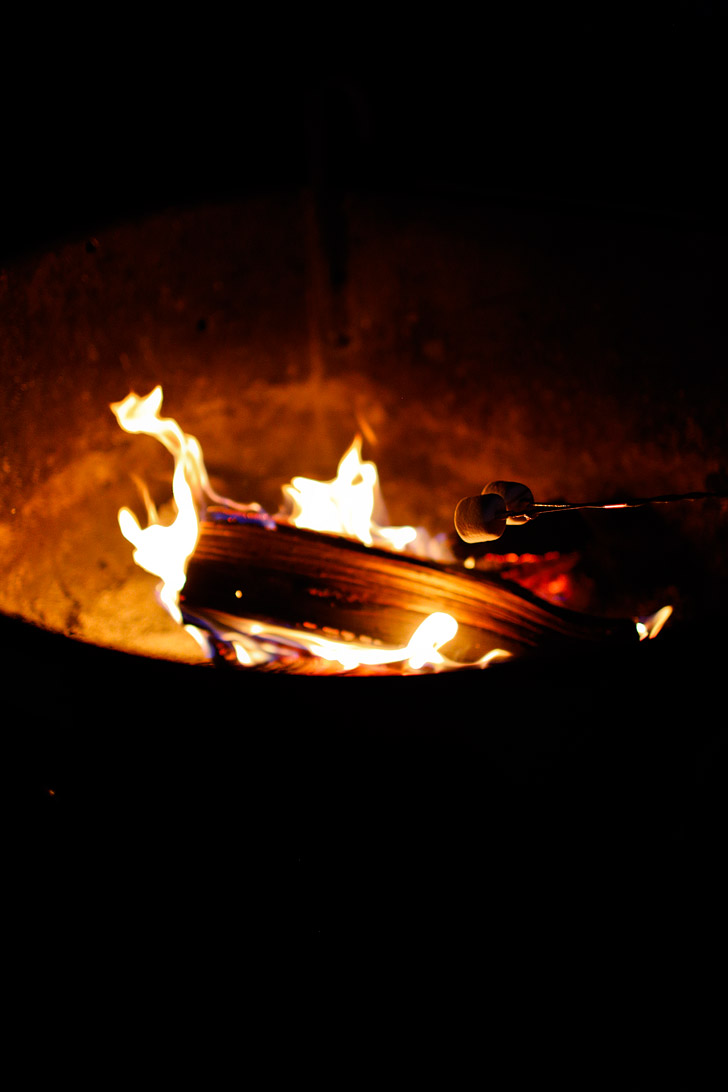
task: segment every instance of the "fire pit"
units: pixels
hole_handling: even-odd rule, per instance
[[[696,705],[695,674],[710,675],[726,590],[726,502],[711,501],[619,512],[585,511],[508,529],[496,546],[466,549],[453,538],[454,505],[494,478],[526,481],[542,499],[612,498],[726,488],[725,375],[716,369],[723,341],[713,292],[711,241],[700,232],[570,215],[557,217],[472,202],[352,196],[347,204],[347,275],[315,301],[307,200],[299,192],[174,212],[114,227],[8,266],[2,279],[2,495],[0,600],[6,660],[18,680],[9,706],[30,735],[48,782],[84,769],[83,791],[96,802],[141,776],[154,812],[162,785],[199,762],[227,801],[238,800],[235,779],[245,767],[266,771],[244,807],[285,795],[287,814],[308,814],[304,844],[321,844],[333,800],[359,847],[372,833],[369,786],[379,785],[378,846],[397,830],[401,849],[406,798],[431,834],[449,832],[438,853],[466,860],[482,833],[479,799],[508,817],[502,844],[530,844],[534,861],[548,841],[565,862],[615,836],[637,859],[663,816],[663,853],[699,817],[711,774],[695,764],[714,736]],[[143,519],[138,480],[161,508],[170,496],[170,457],[151,437],[124,435],[108,408],[134,390],[143,394],[162,384],[166,411],[201,442],[214,491],[277,512],[281,486],[297,475],[327,481],[357,431],[378,468],[391,522],[445,534],[459,553],[527,585],[529,563],[540,569],[533,591],[589,617],[629,621],[672,605],[675,614],[656,642],[553,650],[471,671],[403,677],[299,677],[295,673],[213,670],[203,650],[154,601],[157,578],[137,568],[116,521],[119,508],[130,507]],[[146,702],[144,722],[123,730],[98,702],[97,692]],[[675,819],[664,810],[676,791],[688,802]],[[90,754],[115,755],[89,774]],[[615,778],[622,786],[619,812],[610,801]],[[535,845],[528,821],[538,814],[543,822]],[[232,746],[231,723],[248,726]],[[271,711],[304,710],[289,719]]]
[[[129,441],[119,433],[107,407],[133,388],[143,392],[162,382],[169,412],[200,439],[216,490],[278,511],[281,486],[296,474],[328,480],[355,432],[363,430],[379,470],[391,521],[451,535],[455,503],[494,476],[524,480],[544,499],[646,495],[724,487],[723,423],[715,316],[690,249],[706,242],[628,225],[621,240],[613,224],[564,220],[559,226],[559,255],[552,256],[554,222],[489,209],[361,201],[350,210],[351,257],[346,285],[327,296],[328,313],[311,311],[305,203],[295,196],[237,206],[206,208],[111,230],[99,239],[82,240],[7,271],[4,292],[4,450],[3,611],[69,635],[138,653],[195,661],[197,652],[149,603],[153,580],[135,571],[115,525],[117,510],[139,500],[132,478],[145,479],[160,505],[171,493],[168,457],[149,440]],[[620,513],[583,513],[560,525],[510,529],[496,548],[503,555],[582,551],[587,539],[590,596],[583,581],[577,606],[626,617],[645,615],[668,603],[675,607],[674,628],[718,611],[725,564],[720,542],[725,505],[706,503]]]

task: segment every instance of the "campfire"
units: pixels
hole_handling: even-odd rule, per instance
[[[264,103],[281,93],[277,77],[245,91],[234,68],[230,95],[199,104],[200,79],[173,85],[161,111],[143,107],[150,155],[139,154],[126,79],[119,110],[69,144],[69,112],[51,108],[52,147],[31,126],[6,174],[17,193],[32,175],[35,252],[0,253],[0,623],[8,682],[3,707],[11,744],[10,787],[36,785],[38,808],[16,807],[24,897],[41,934],[66,941],[65,906],[94,950],[160,935],[185,975],[188,933],[214,964],[216,937],[231,950],[304,953],[378,949],[385,932],[397,965],[403,944],[418,953],[502,953],[509,983],[571,955],[589,978],[597,957],[628,985],[652,954],[660,983],[673,972],[675,936],[711,956],[708,922],[722,867],[726,765],[719,706],[728,590],[728,464],[722,235],[701,211],[716,159],[709,63],[686,107],[687,79],[650,80],[641,53],[685,77],[651,32],[633,65],[593,64],[603,26],[580,45],[579,80],[568,80],[544,48],[546,79],[530,94],[525,54],[498,79],[487,78],[497,44],[486,41],[472,75],[449,88],[413,41],[390,59],[407,94],[397,111],[371,63],[379,111],[327,98],[311,137],[269,123]],[[266,147],[296,164],[284,180],[257,149],[251,120],[266,130]],[[48,207],[63,208],[73,196],[67,238],[46,232]],[[100,197],[112,178],[131,195],[119,213]],[[607,505],[696,493],[703,498],[611,510]],[[147,194],[155,159],[174,183]],[[589,71],[602,87],[596,112],[582,86]],[[403,64],[416,53],[424,77],[411,87]],[[477,179],[455,169],[458,154],[477,163]],[[513,98],[522,101],[525,128],[510,124]],[[287,98],[286,117],[303,112],[297,87]],[[506,483],[527,482],[526,511]],[[40,171],[27,167],[33,145],[42,150]]]
[[[134,561],[159,579],[157,601],[200,646],[207,658],[248,666],[272,665],[306,673],[413,672],[479,668],[520,653],[584,642],[630,642],[656,636],[672,611],[669,606],[643,619],[603,619],[570,611],[527,591],[517,561],[509,558],[509,579],[478,571],[473,556],[458,564],[443,532],[434,537],[422,528],[389,526],[375,463],[363,460],[361,436],[356,438],[339,462],[336,477],[328,483],[296,476],[282,488],[285,505],[272,516],[256,502],[242,503],[220,495],[212,488],[198,439],[185,433],[174,419],[161,417],[162,387],[157,385],[145,398],[132,394],[110,407],[123,431],[156,437],[173,456],[173,518],[164,522],[142,482],[148,525],[143,528],[129,507],[119,510],[121,534],[134,546]],[[506,501],[523,513],[523,495],[531,492],[512,483]],[[469,504],[469,512],[480,507],[478,500],[502,500],[492,493]],[[497,538],[490,522],[484,524],[483,539]],[[509,522],[521,523],[529,517],[516,513]],[[548,582],[553,583],[553,567],[548,568]],[[471,534],[459,529],[466,542]]]
[[[296,195],[187,211],[109,229],[9,266],[1,280],[3,389],[0,612],[80,642],[158,660],[233,663],[256,673],[475,675],[508,653],[508,671],[542,653],[635,646],[662,606],[675,609],[657,653],[723,611],[725,503],[714,501],[542,516],[490,543],[464,543],[452,528],[456,506],[491,478],[526,480],[539,502],[725,491],[722,381],[703,383],[720,351],[722,330],[708,307],[709,266],[691,265],[689,247],[654,253],[655,238],[560,222],[558,251],[549,248],[551,224],[516,213],[356,199],[347,211],[350,251],[345,282],[326,297],[314,339],[308,306],[309,270],[301,202]],[[163,386],[165,413],[178,419],[171,446],[197,435],[205,452],[178,469],[156,437],[124,434],[108,407],[133,390],[146,394]],[[124,530],[144,535],[144,550],[185,528],[175,576],[140,568],[118,526],[119,508],[135,509]],[[312,516],[298,474],[318,501],[333,480],[369,494],[366,514],[338,511],[338,523]],[[170,500],[178,488],[191,491],[193,519],[173,519]],[[429,630],[443,614],[458,626],[453,636]],[[132,479],[145,482],[150,509],[139,503]],[[165,610],[154,603],[153,587],[164,579]],[[409,647],[424,622],[422,652]]]

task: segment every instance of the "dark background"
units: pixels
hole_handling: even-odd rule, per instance
[[[667,979],[675,967],[675,936],[685,939],[685,921],[675,909],[687,890],[695,901],[687,940],[697,945],[714,905],[696,882],[717,869],[719,782],[707,753],[700,781],[691,780],[687,802],[673,798],[683,761],[681,729],[699,710],[684,702],[667,743],[659,725],[634,743],[628,700],[598,680],[564,680],[568,709],[560,711],[553,678],[542,680],[550,711],[539,720],[539,690],[530,695],[515,745],[505,717],[501,765],[471,761],[469,748],[445,750],[450,764],[443,777],[441,738],[427,748],[406,738],[380,748],[365,732],[339,760],[347,775],[331,787],[331,733],[321,729],[307,754],[282,739],[283,773],[271,741],[267,702],[243,712],[217,699],[225,727],[236,717],[254,758],[258,746],[269,761],[268,778],[251,791],[247,760],[234,770],[215,754],[215,734],[196,733],[212,705],[203,701],[181,749],[177,733],[109,731],[107,702],[100,705],[98,742],[71,746],[56,729],[74,708],[66,671],[58,669],[58,723],[44,724],[36,745],[48,772],[27,808],[40,831],[27,858],[39,890],[54,884],[77,916],[77,894],[93,891],[98,911],[78,919],[106,952],[110,930],[123,951],[156,943],[173,963],[191,935],[196,950],[217,936],[214,960],[228,960],[234,936],[278,946],[283,936],[316,951],[327,942],[349,951],[379,932],[393,948],[406,936],[446,951],[455,937],[526,976],[538,955],[553,954],[551,973],[563,973],[563,956],[642,959],[646,950]],[[254,23],[249,13],[197,11],[154,27],[130,10],[107,15],[107,22],[27,27],[5,35],[0,201],[0,263],[60,239],[90,234],[115,221],[180,205],[311,184],[405,192],[481,195],[489,201],[563,210],[582,208],[604,217],[653,219],[722,232],[725,191],[720,161],[724,134],[725,5],[687,2],[638,10],[603,4],[533,13],[523,5],[475,26],[466,12],[403,20],[368,7],[316,19],[309,12],[298,26]],[[559,737],[608,700],[604,717],[619,729],[594,738],[555,775],[531,738],[544,724]],[[284,779],[301,810],[281,818],[270,806]],[[440,692],[439,700],[457,723],[466,699]],[[48,935],[48,916],[37,899],[38,935]],[[23,723],[26,697],[19,695],[10,720]],[[689,814],[694,830],[663,816]],[[643,701],[655,678],[639,679]],[[484,830],[495,848],[484,857]]]
[[[5,34],[0,257],[96,229],[117,220],[178,205],[309,183],[316,168],[345,188],[479,194],[496,201],[599,210],[607,214],[671,217],[717,227],[723,214],[724,175],[720,166],[724,94],[725,3],[647,5],[530,6],[510,5],[505,13],[486,9],[476,24],[467,10],[408,15],[357,7],[327,16],[246,17],[238,24],[227,11],[199,13],[193,19],[154,23],[131,12],[109,18],[107,25],[50,21]]]

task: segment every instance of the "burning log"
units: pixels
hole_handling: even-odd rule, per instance
[[[519,586],[479,572],[363,544],[349,538],[301,529],[281,519],[264,522],[225,508],[210,510],[201,525],[198,543],[188,565],[186,585],[179,601],[183,614],[192,621],[211,615],[225,616],[231,625],[237,617],[285,627],[310,635],[313,630],[333,640],[396,647],[405,646],[418,626],[434,612],[444,612],[458,620],[457,636],[446,645],[448,659],[472,664],[497,648],[516,655],[539,650],[562,650],[579,645],[609,642],[634,643],[640,640],[634,620],[610,619],[582,614],[548,603]]]
[[[429,559],[436,540],[410,554],[401,551],[420,539],[413,527],[390,527],[373,519],[379,484],[375,465],[361,460],[358,437],[339,462],[337,477],[326,483],[298,477],[282,488],[292,510],[288,515],[268,516],[258,504],[243,505],[223,498],[212,490],[197,439],[184,433],[174,419],[160,418],[162,392],[159,386],[143,399],[133,394],[111,406],[124,430],[155,435],[174,456],[173,494],[178,513],[172,523],[163,525],[147,499],[149,526],[143,529],[130,509],[119,510],[119,529],[135,547],[135,562],[163,579],[157,590],[159,602],[202,645],[207,655],[251,665],[289,658],[302,652],[351,670],[361,666],[380,668],[397,663],[411,670],[484,664],[496,656],[568,649],[606,643],[628,644],[654,634],[671,610],[667,607],[646,624],[635,620],[596,618],[542,600],[525,588],[447,562]],[[525,511],[534,505],[526,487],[498,482],[498,502]]]

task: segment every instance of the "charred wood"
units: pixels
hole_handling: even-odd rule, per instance
[[[321,634],[339,640],[357,640],[390,647],[405,647],[417,627],[435,610],[449,613],[458,621],[458,633],[445,649],[449,658],[465,663],[477,660],[497,647],[515,655],[541,650],[556,651],[585,643],[634,643],[639,640],[633,620],[581,614],[549,603],[514,583],[473,570],[367,546],[347,538],[300,529],[281,520],[270,526],[217,513],[215,519],[203,521],[196,551],[190,561],[180,606],[194,615],[210,611]]]

